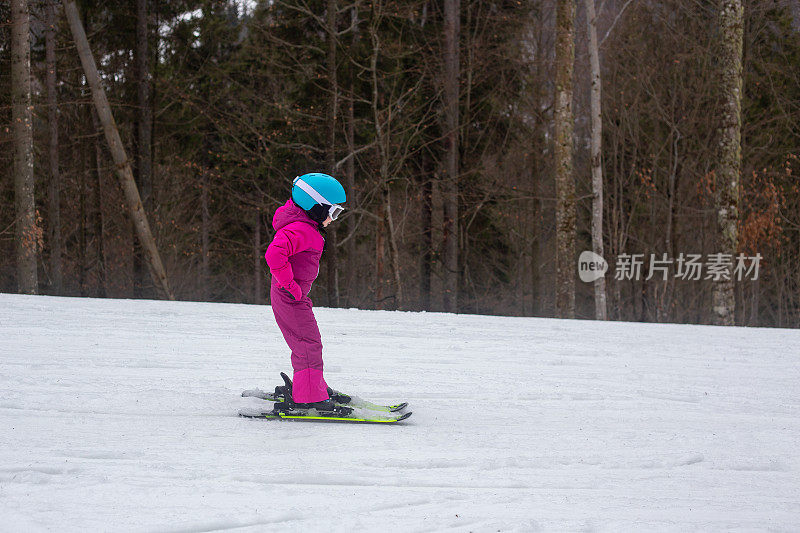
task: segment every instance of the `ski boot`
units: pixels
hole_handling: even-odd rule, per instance
[[[274,405],[276,410],[286,413],[297,412],[297,411],[306,412],[313,409],[321,416],[346,416],[352,413],[354,409],[341,405],[337,405],[337,401],[331,393],[332,389],[328,388],[329,394],[329,399],[317,402],[307,403],[298,403],[293,400],[292,389],[292,381],[285,373],[281,372],[281,376],[285,384],[282,386],[276,386],[275,391],[275,397],[283,399]],[[348,403],[351,399],[347,397]]]

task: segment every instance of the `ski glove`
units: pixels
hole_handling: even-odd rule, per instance
[[[301,300],[303,295],[300,287],[293,278],[290,282],[288,287],[283,287],[282,289],[289,293],[295,301]]]

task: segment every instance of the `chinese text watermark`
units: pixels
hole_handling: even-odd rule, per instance
[[[645,280],[656,279],[667,280],[670,276],[676,279],[685,280],[737,281],[758,279],[761,256],[760,252],[753,256],[748,256],[742,253],[737,255],[721,253],[701,254],[680,254],[673,259],[666,254],[654,254],[621,254],[617,256],[614,276],[615,280],[641,280],[643,275]],[[582,281],[591,282],[603,276],[608,269],[608,264],[602,257],[590,251],[584,251],[580,256],[578,263],[579,275]]]

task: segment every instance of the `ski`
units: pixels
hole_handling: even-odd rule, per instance
[[[329,390],[329,396],[339,404],[359,408],[382,412],[398,412],[408,407],[408,402],[392,405],[380,405],[363,399],[357,396],[345,395],[334,390],[331,395]],[[277,402],[285,399],[283,395],[277,395],[273,392],[267,392],[257,389],[249,389],[242,392],[242,397],[254,397],[264,400]],[[346,400],[342,401],[342,396],[346,396]]]
[[[357,413],[352,409],[338,405],[335,411],[322,412],[312,409],[289,408],[285,407],[281,408],[277,407],[267,411],[260,409],[241,409],[238,413],[240,417],[279,420],[297,420],[361,423],[377,423],[390,424],[399,422],[408,418],[413,413],[409,412],[395,416],[375,417],[368,414]],[[286,405],[281,402],[276,405]]]
[[[392,405],[380,405],[363,399],[357,396],[344,394],[329,388],[328,391],[330,398],[340,405],[367,410],[392,413],[402,411],[408,407],[408,403],[404,402]],[[280,373],[286,384],[286,385],[276,387],[275,392],[266,392],[259,389],[249,389],[242,392],[242,397],[254,397],[269,401],[279,402],[290,398],[291,385],[291,381],[285,373]]]

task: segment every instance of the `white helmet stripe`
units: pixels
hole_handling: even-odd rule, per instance
[[[308,194],[313,200],[320,204],[334,205],[333,203],[324,198],[321,194],[308,184],[298,177],[294,181],[294,185],[298,186],[302,190]]]

